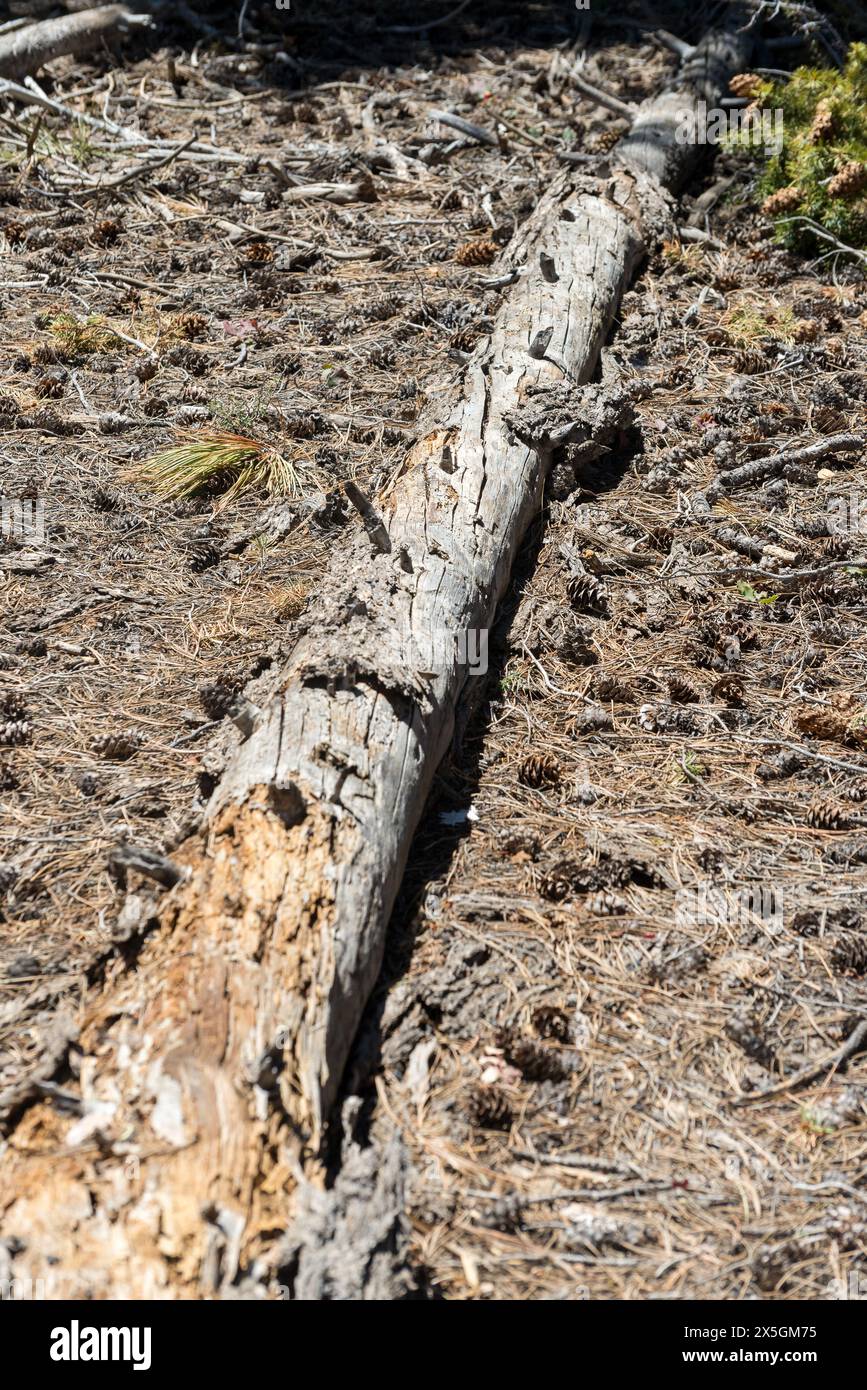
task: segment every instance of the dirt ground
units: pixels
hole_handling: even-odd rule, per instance
[[[722,151],[682,203],[681,222],[703,235],[659,246],[627,294],[605,366],[638,387],[634,425],[601,463],[560,457],[452,749],[422,823],[390,933],[386,964],[345,1081],[375,1142],[396,1128],[407,1151],[411,1286],[425,1296],[452,1299],[835,1298],[867,1278],[867,1076],[862,1045],[867,1017],[865,587],[865,451],[850,443],[815,461],[762,466],[780,450],[867,431],[867,289],[862,274],[838,254],[807,262],[779,249],[759,210],[751,155]],[[340,484],[354,478],[373,496],[389,486],[423,407],[463,366],[500,302],[511,237],[570,153],[601,156],[627,123],[573,90],[567,66],[585,52],[584,77],[632,101],[659,89],[677,64],[638,5],[619,17],[503,3],[495,20],[470,8],[441,32],[408,33],[405,7],[379,5],[375,25],[346,6],[346,25],[254,7],[240,51],[179,29],[153,41],[54,63],[43,90],[98,124],[7,105],[0,119],[4,331],[2,349],[3,496],[44,502],[44,535],[9,539],[3,550],[0,637],[0,1119],[8,1144],[33,1098],[76,1091],[75,1039],[90,986],[118,951],[121,884],[109,856],[123,842],[169,852],[194,824],[237,737],[224,708],[288,652],[336,533],[353,522]],[[143,462],[202,425],[276,441],[298,471],[298,496],[162,502],[148,485]],[[190,148],[152,172],[116,138],[112,123]],[[435,119],[439,109],[501,133],[489,146]],[[800,1087],[761,1093],[811,1066]]]

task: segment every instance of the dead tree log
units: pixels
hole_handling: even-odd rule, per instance
[[[133,971],[118,961],[88,1002],[79,1042],[81,1114],[72,1120],[43,1100],[26,1110],[8,1139],[0,1201],[4,1235],[21,1239],[15,1277],[42,1278],[47,1296],[201,1297],[250,1275],[264,1278],[288,1221],[299,1174],[310,1171],[360,1016],[380,967],[388,918],[434,771],[449,743],[466,670],[454,638],[490,624],[527,526],[539,507],[554,438],[522,443],[513,417],[539,388],[577,388],[590,381],[623,291],[648,244],[671,225],[670,189],[680,187],[700,151],[676,141],[677,113],[700,98],[711,103],[749,56],[749,35],[723,34],[707,39],[690,59],[675,92],[641,106],[633,130],[597,177],[568,173],[557,180],[511,246],[508,259],[521,270],[487,339],[475,350],[463,379],[412,448],[391,494],[374,505],[358,494],[364,522],[339,546],[270,706],[256,712],[197,833],[173,856],[185,875],[163,898]]]
[[[102,39],[112,37],[128,25],[146,22],[146,17],[132,14],[123,4],[111,4],[36,23],[15,31],[0,40],[0,77],[16,79],[35,72],[43,65],[59,57],[81,53],[91,49]]]

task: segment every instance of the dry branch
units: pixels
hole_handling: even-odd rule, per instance
[[[712,36],[691,57],[676,91],[639,107],[635,128],[608,157],[613,173],[596,178],[568,171],[556,181],[510,247],[510,259],[525,266],[459,383],[428,422],[380,512],[387,550],[359,525],[336,550],[302,639],[274,684],[274,699],[239,746],[206,812],[204,827],[172,855],[186,879],[167,892],[133,973],[120,960],[90,1000],[80,1034],[82,1116],[73,1122],[42,1099],[24,1114],[9,1140],[0,1199],[5,1232],[27,1245],[18,1261],[55,1296],[203,1296],[220,1290],[245,1270],[268,1271],[291,1213],[299,1161],[313,1161],[364,1006],[379,972],[388,918],[433,774],[452,737],[456,706],[468,674],[455,639],[491,623],[524,533],[542,499],[551,448],[519,442],[507,422],[535,391],[589,383],[623,291],[646,247],[672,223],[667,190],[682,185],[700,151],[676,142],[677,115],[686,101],[713,100],[748,59],[750,39],[738,34]]]
[[[36,23],[15,31],[0,40],[0,76],[15,79],[36,71],[45,64],[59,57],[81,53],[93,48],[94,44],[119,32],[129,24],[148,22],[146,17],[133,14],[123,5],[117,4],[84,10],[78,13]]]

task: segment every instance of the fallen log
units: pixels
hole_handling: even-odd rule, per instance
[[[161,900],[133,968],[119,958],[88,1000],[75,1053],[82,1112],[73,1119],[42,1098],[24,1110],[8,1137],[0,1194],[4,1238],[19,1240],[14,1277],[41,1280],[46,1297],[202,1297],[273,1272],[301,1173],[314,1174],[325,1123],[364,1007],[380,968],[387,922],[433,774],[449,743],[469,664],[459,639],[489,627],[526,528],[540,506],[552,451],[571,432],[568,424],[542,436],[514,423],[547,387],[554,402],[583,402],[622,293],[646,248],[672,225],[670,195],[688,176],[701,150],[677,144],[676,129],[684,104],[713,100],[749,58],[749,34],[710,35],[690,56],[675,91],[640,106],[634,127],[596,177],[568,170],[558,178],[508,250],[518,274],[487,337],[472,354],[463,380],[439,406],[406,458],[401,476],[384,499],[354,498],[363,518],[337,549],[296,650],[277,678],[271,703],[254,713],[197,832],[172,854],[180,878]]]
[[[43,65],[59,57],[78,54],[92,49],[99,41],[113,36],[132,24],[148,23],[147,16],[133,14],[123,4],[111,4],[35,23],[0,38],[0,77],[15,79],[34,73]]]

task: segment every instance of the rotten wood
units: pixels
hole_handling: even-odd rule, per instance
[[[198,832],[172,853],[185,879],[166,892],[132,970],[119,958],[86,1002],[76,1064],[83,1114],[73,1118],[45,1096],[26,1110],[8,1137],[0,1195],[4,1236],[19,1238],[16,1276],[44,1279],[48,1297],[200,1297],[220,1294],[244,1276],[266,1284],[280,1263],[280,1238],[290,1224],[300,1173],[314,1178],[323,1131],[357,1027],[381,965],[388,919],[433,775],[452,738],[457,704],[469,675],[463,637],[490,626],[526,529],[540,507],[552,452],[551,442],[522,442],[509,423],[534,396],[588,386],[631,274],[653,240],[672,230],[670,190],[682,186],[701,150],[676,143],[677,116],[686,101],[714,100],[749,58],[749,35],[712,35],[691,55],[673,91],[639,107],[634,128],[608,156],[608,172],[596,177],[568,170],[557,179],[509,248],[509,262],[523,268],[460,382],[439,402],[387,497],[377,499],[390,548],[377,548],[360,524],[338,545],[299,644],[275,680],[273,698],[232,756]]]

